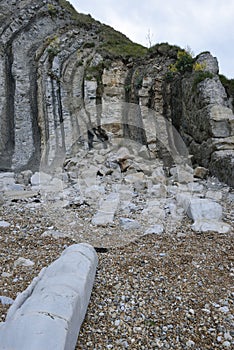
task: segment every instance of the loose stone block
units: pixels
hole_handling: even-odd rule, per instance
[[[213,201],[206,199],[195,198],[191,198],[190,201],[187,211],[187,215],[195,221],[203,219],[209,220],[213,220],[217,221],[221,220],[222,216],[222,206],[217,203]]]
[[[105,226],[113,222],[115,213],[118,207],[120,199],[119,198],[119,194],[117,193],[112,193],[104,200],[103,200],[98,211],[94,216],[92,220],[92,224],[94,225],[101,226]]]

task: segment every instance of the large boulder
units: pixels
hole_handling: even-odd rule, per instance
[[[17,350],[28,349],[39,350],[43,349],[64,350],[73,350],[76,344],[79,330],[85,316],[91,293],[97,266],[97,256],[95,251],[89,244],[79,244],[68,247],[64,252],[61,257],[52,263],[49,267],[42,270],[38,277],[34,279],[32,283],[23,293],[19,294],[7,313],[6,322],[0,324],[0,336],[1,342],[0,346],[1,350],[7,350],[12,349]]]

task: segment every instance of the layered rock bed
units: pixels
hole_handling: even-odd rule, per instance
[[[79,336],[76,349],[212,349],[232,348],[234,341],[233,327],[234,323],[233,290],[234,263],[233,258],[233,206],[234,194],[232,189],[206,174],[205,169],[201,168],[194,170],[187,165],[175,166],[166,171],[161,160],[152,157],[146,148],[122,145],[118,147],[101,147],[97,144],[93,150],[80,149],[76,157],[67,159],[53,174],[44,172],[32,173],[27,171],[20,174],[1,173],[0,238],[1,242],[0,319],[4,321],[8,308],[18,294],[26,288],[41,269],[57,258],[66,247],[74,243],[87,242],[95,247],[99,256],[99,265],[94,287],[86,317]]]
[[[0,311],[1,321],[5,320],[7,310],[18,294],[26,288],[43,267],[47,266],[59,256],[66,247],[75,243],[88,242],[96,248],[99,256],[99,265],[90,305],[77,344],[77,349],[230,349],[234,346],[233,293],[233,200],[233,168],[234,128],[233,95],[221,81],[217,59],[208,52],[201,53],[191,61],[191,66],[173,74],[171,68],[179,64],[179,56],[190,58],[183,49],[164,43],[158,44],[149,50],[131,42],[123,35],[85,15],[78,14],[67,1],[59,0],[28,1],[2,1],[0,5],[0,115]]]

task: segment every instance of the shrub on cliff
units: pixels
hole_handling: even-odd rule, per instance
[[[177,54],[177,59],[175,63],[170,66],[170,71],[173,73],[179,72],[180,73],[191,72],[193,69],[194,59],[190,53],[185,50],[179,50]]]

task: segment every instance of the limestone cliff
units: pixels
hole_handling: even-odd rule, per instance
[[[148,131],[151,127],[148,108],[154,110],[157,115],[171,120],[183,137],[193,157],[194,163],[209,167],[212,173],[233,186],[234,119],[231,101],[219,78],[217,61],[208,53],[201,54],[195,59],[204,72],[210,73],[198,80],[197,72],[193,70],[171,74],[171,67],[178,59],[179,48],[165,44],[157,45],[150,50],[132,42],[123,35],[85,15],[78,14],[68,2],[63,0],[12,1],[0,0],[0,170],[9,170],[36,169],[42,160],[46,163],[51,154],[59,155],[74,151],[75,145],[87,138],[87,131],[102,125],[105,131],[123,135],[148,145],[157,139],[153,140]],[[132,103],[139,105],[139,113],[132,113],[128,106]],[[120,119],[116,118],[120,102],[122,110]],[[125,101],[128,105],[123,108]]]

